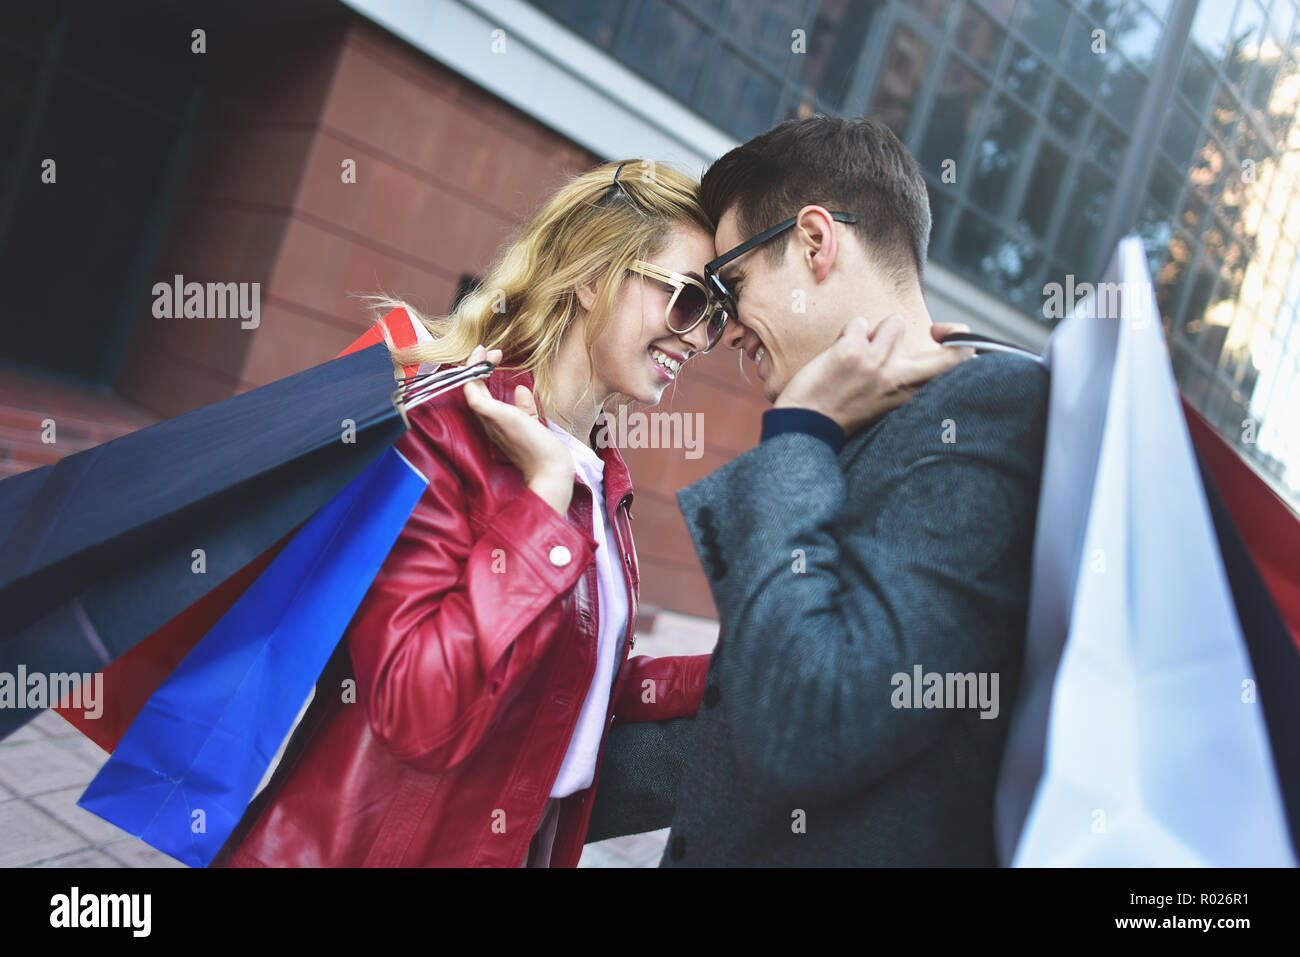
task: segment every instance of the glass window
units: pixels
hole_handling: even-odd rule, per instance
[[[1104,167],[1118,174],[1129,139],[1115,126],[1097,114],[1094,119],[1094,124],[1085,147],[1086,155]]]
[[[1241,0],[1233,24],[1223,69],[1232,81],[1239,84],[1244,80],[1249,69],[1259,54],[1260,37],[1264,23],[1263,11],[1255,0]]]
[[[1170,215],[1176,207],[1181,187],[1181,179],[1164,162],[1158,161],[1153,172],[1148,188],[1148,193],[1166,215]]]
[[[1161,140],[1161,145],[1175,163],[1185,166],[1190,161],[1198,139],[1198,126],[1196,120],[1184,108],[1176,107],[1170,115]]]
[[[1013,303],[1028,311],[1042,314],[1042,290],[1038,279],[1044,260],[1041,250],[1036,246],[1015,239],[1004,232],[993,254],[993,260],[996,267],[999,283]]]
[[[963,9],[957,28],[956,45],[980,64],[991,70],[995,69],[1006,36],[1005,31],[988,16],[973,5],[967,4]]]
[[[1016,44],[1013,49],[1004,78],[1004,85],[1030,103],[1036,105],[1049,84],[1050,73],[1041,60],[1021,44]]]
[[[702,70],[710,39],[687,17],[660,0],[642,0],[621,49],[616,51],[619,59],[679,99],[688,100]]]
[[[1158,275],[1166,260],[1168,253],[1168,246],[1173,234],[1173,228],[1171,216],[1167,211],[1163,210],[1152,200],[1148,199],[1141,207],[1135,223],[1135,230],[1142,240],[1148,257],[1148,263],[1153,277]]]
[[[1240,106],[1235,96],[1227,86],[1219,85],[1211,111],[1209,128],[1213,134],[1227,141],[1232,141],[1237,121],[1240,115]]]
[[[1218,65],[1222,59],[1228,44],[1229,29],[1233,12],[1233,3],[1220,1],[1199,3],[1192,27],[1192,41],[1202,49],[1212,64]]]
[[[1040,146],[1018,219],[1019,226],[1040,239],[1044,238],[1050,225],[1052,213],[1067,169],[1067,157],[1065,152],[1045,140]]]
[[[774,122],[778,123],[794,119],[803,119],[817,112],[817,107],[810,95],[805,91],[803,96],[789,98],[780,109]]]
[[[1274,82],[1278,75],[1282,59],[1279,51],[1270,46],[1262,48],[1251,72],[1246,92],[1246,102],[1261,115],[1267,111]]]
[[[742,140],[748,139],[770,128],[776,115],[780,98],[780,87],[776,82],[724,47],[715,54],[706,89],[696,100],[701,113]]]
[[[1107,53],[1093,52],[1092,26],[1081,18],[1075,17],[1066,38],[1065,46],[1057,62],[1061,70],[1079,87],[1089,94],[1095,90],[1103,73]]]
[[[929,22],[940,29],[944,27],[949,11],[953,5],[952,0],[910,0],[908,6]]]
[[[1101,20],[1107,30],[1108,41],[1112,40],[1128,59],[1144,70],[1149,70],[1157,58],[1163,31],[1161,24],[1149,13],[1131,1],[1120,16]]]
[[[1186,196],[1183,210],[1178,223],[1192,236],[1199,237],[1206,227],[1207,205],[1195,192],[1189,191]]]
[[[1223,349],[1229,329],[1228,324],[1220,322],[1207,322],[1203,321],[1198,343],[1198,351],[1209,366],[1216,366]],[[1212,403],[1222,395],[1223,386],[1216,376],[1210,375],[1207,400]],[[1207,312],[1223,305],[1231,305],[1224,302],[1222,297],[1217,291],[1212,295],[1210,304],[1206,308]],[[1202,403],[1204,409],[1208,403]]]
[[[778,74],[783,76],[792,55],[792,31],[797,28],[808,29],[810,25],[803,22],[805,3],[801,0],[762,0],[762,2],[732,2],[725,23],[725,35],[735,46],[766,65]],[[810,33],[808,39],[811,46],[816,33]]]
[[[953,238],[952,250],[954,265],[1005,294],[1015,304],[1028,309],[1041,308],[1041,288],[1035,283],[1043,260],[1036,246],[1014,240],[995,224],[968,208],[962,215]]]
[[[1053,125],[1070,139],[1074,139],[1079,135],[1089,108],[1088,103],[1084,98],[1073,91],[1063,82],[1058,79],[1047,110],[1047,117]]]
[[[1172,320],[1187,279],[1193,245],[1187,233],[1175,228],[1169,242],[1164,263],[1155,275],[1157,304],[1162,318],[1168,323]]]
[[[1054,58],[1059,46],[1069,18],[1069,8],[1060,0],[1031,0],[1020,5],[1018,15],[1018,29],[1027,38],[1031,45],[1050,58]]]
[[[1124,126],[1135,122],[1146,88],[1146,80],[1142,73],[1117,54],[1112,53],[1107,59],[1106,68],[1101,87],[1101,97],[1104,108]]]
[[[978,75],[954,56],[949,56],[942,83],[936,95],[918,157],[923,167],[932,171],[939,171],[944,160],[951,159],[959,163],[973,129],[987,85]]]
[[[1187,301],[1184,306],[1182,329],[1185,338],[1190,342],[1196,342],[1204,328],[1204,314],[1211,300],[1220,266],[1217,262],[1208,262],[1203,259],[1198,262],[1192,274]]]
[[[1285,142],[1288,131],[1295,117],[1296,110],[1285,102],[1284,98],[1278,96],[1275,106],[1279,107],[1267,113],[1265,119],[1268,126],[1275,140],[1280,144]],[[1283,80],[1278,84],[1280,89],[1296,82],[1295,66],[1291,65],[1283,76]]]
[[[1080,166],[1066,211],[1066,215],[1058,234],[1057,253],[1069,263],[1077,264],[1077,268],[1086,268],[1090,256],[1100,243],[1114,188],[1114,180],[1092,163],[1084,162]]]
[[[1007,189],[1016,171],[1026,159],[1034,124],[1032,116],[1013,103],[1010,98],[1003,96],[998,98],[988,112],[987,124],[982,137],[976,148],[970,197],[984,209],[993,214],[1000,213],[1007,193]]]
[[[906,141],[907,130],[930,59],[930,46],[907,26],[900,23],[895,26],[879,74],[869,113],[872,118],[885,123],[902,140]]]
[[[1180,72],[1179,89],[1198,113],[1204,108],[1214,87],[1214,69],[1202,53],[1194,46],[1189,45],[1185,52]]]
[[[807,50],[799,75],[806,92],[815,95],[837,110],[844,106],[856,64],[875,16],[885,5],[885,0],[823,0],[818,9],[817,17],[808,33]]]
[[[1271,163],[1273,152],[1263,134],[1249,118],[1242,120],[1238,126],[1233,146],[1236,152],[1236,160],[1226,172],[1239,176],[1241,171],[1241,160],[1252,159],[1256,165],[1255,179],[1260,180],[1266,173],[1264,167]]]
[[[1269,32],[1279,46],[1285,48],[1288,44],[1295,15],[1295,8],[1291,0],[1274,0],[1269,23]]]
[[[1231,161],[1223,144],[1214,137],[1209,137],[1194,154],[1192,164],[1188,174],[1189,183],[1206,202],[1212,202],[1220,186],[1225,173],[1231,171],[1226,168]]]
[[[952,258],[955,264],[964,271],[985,279],[989,271],[985,265],[986,259],[998,241],[1001,231],[992,223],[973,211],[968,209],[962,216],[953,238],[952,249]]]
[[[1009,23],[1016,4],[1016,0],[980,0],[982,6],[988,10],[996,20],[1002,23]]]

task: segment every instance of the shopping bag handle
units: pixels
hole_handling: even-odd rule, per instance
[[[459,387],[470,380],[489,377],[496,367],[491,362],[482,361],[473,365],[412,375],[399,380],[401,384],[393,394],[393,402],[400,409],[409,410],[430,399]]]
[[[940,344],[949,347],[973,347],[977,353],[984,352],[999,352],[1026,357],[1041,362],[1047,361],[1041,355],[1023,347],[987,336],[971,332],[954,332],[946,335],[939,340]]]

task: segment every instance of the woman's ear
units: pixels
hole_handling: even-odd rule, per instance
[[[585,312],[591,312],[596,300],[598,282],[595,278],[585,283],[581,283],[576,286],[575,291],[579,305]]]

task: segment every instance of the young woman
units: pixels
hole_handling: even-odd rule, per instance
[[[428,479],[428,486],[364,600],[271,781],[255,800],[213,866],[574,866],[580,855],[600,771],[601,748],[612,721],[657,720],[695,714],[709,657],[631,658],[639,575],[629,522],[632,485],[618,449],[596,440],[599,413],[612,398],[654,405],[691,357],[716,344],[725,321],[701,283],[704,264],[714,256],[711,225],[697,201],[695,182],[670,169],[632,161],[602,166],[571,181],[549,200],[489,272],[483,284],[442,320],[425,320],[421,345],[394,352],[395,366],[494,362],[494,374],[411,408],[409,430],[395,447]]]

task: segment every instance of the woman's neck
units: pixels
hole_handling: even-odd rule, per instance
[[[548,370],[551,384],[551,404],[550,417],[585,444],[591,446],[590,436],[606,400],[610,397],[599,381],[590,375],[590,359],[580,336],[569,335],[562,343]]]

